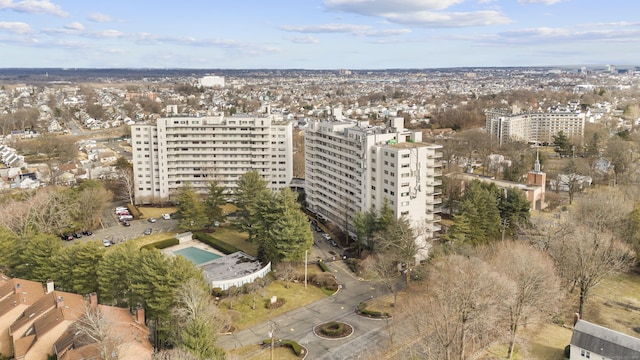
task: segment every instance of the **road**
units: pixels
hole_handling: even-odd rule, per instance
[[[389,343],[388,328],[392,320],[382,320],[365,318],[355,314],[355,309],[358,303],[380,295],[385,292],[368,282],[358,280],[347,267],[343,260],[326,262],[328,266],[335,275],[342,287],[335,295],[318,301],[247,329],[223,336],[218,339],[218,345],[228,350],[254,344],[259,344],[267,337],[273,323],[276,327],[275,337],[294,340],[307,348],[309,352],[309,359],[331,360],[356,359],[370,358],[375,352],[384,349]],[[345,339],[330,340],[319,338],[313,333],[313,329],[316,325],[333,320],[337,320],[351,325],[354,329],[353,335]],[[331,255],[329,251],[337,251],[336,247],[331,247],[318,233],[314,233],[314,239],[317,243],[312,250],[312,254],[326,258]]]

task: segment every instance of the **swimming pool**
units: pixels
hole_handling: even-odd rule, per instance
[[[173,254],[183,256],[197,265],[200,265],[216,259],[222,256],[194,247],[188,247],[183,249],[174,251]]]

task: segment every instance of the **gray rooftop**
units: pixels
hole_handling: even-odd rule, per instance
[[[236,252],[211,261],[203,265],[202,268],[205,279],[210,280],[228,280],[237,278],[254,273],[263,267],[258,259],[243,252]]]
[[[579,320],[574,327],[571,340],[571,344],[596,354],[604,356],[612,360],[625,360],[640,359],[640,339],[582,320]]]

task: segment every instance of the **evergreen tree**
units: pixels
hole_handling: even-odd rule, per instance
[[[469,226],[470,232],[466,233],[466,226],[458,230],[465,229],[465,233],[453,234],[449,238],[454,238],[459,237],[463,234],[466,242],[473,245],[485,244],[500,238],[500,226],[501,222],[500,213],[498,207],[498,190],[495,184],[489,184],[478,181],[472,181],[466,188],[460,207],[460,213],[464,215],[465,220],[469,222]]]
[[[103,256],[102,260],[97,267],[99,291],[99,297],[102,303],[117,306],[132,307],[136,306],[136,302],[132,298],[131,287],[133,280],[133,276],[137,269],[137,264],[140,252],[136,246],[131,242],[127,242],[117,246]]]
[[[221,206],[226,203],[224,192],[224,188],[219,186],[219,185],[215,180],[209,183],[208,195],[205,200],[204,205],[205,213],[209,221],[213,223],[217,221],[221,223],[224,219],[224,215],[223,210]]]
[[[554,151],[562,157],[571,156],[573,152],[573,146],[566,135],[565,135],[563,131],[559,131],[556,135],[553,135]]]
[[[186,184],[179,189],[176,200],[178,204],[179,221],[178,228],[184,230],[192,230],[201,228],[208,222],[204,207],[198,195],[190,184]]]
[[[238,186],[234,194],[235,200],[235,205],[238,207],[236,224],[241,231],[246,231],[249,235],[248,241],[253,241],[255,235],[252,227],[257,220],[255,215],[258,213],[257,202],[261,199],[264,194],[268,194],[267,183],[257,171],[250,171],[243,174],[238,181]]]
[[[12,268],[17,264],[18,237],[10,231],[5,227],[0,227],[0,272],[7,273],[7,274],[12,272]]]
[[[73,254],[73,259],[71,271],[73,279],[72,288],[72,292],[80,294],[88,294],[99,291],[98,281],[97,266],[102,260],[104,253],[104,249],[100,241],[90,241],[76,244],[75,246],[65,248],[63,252],[69,252]]]
[[[16,277],[23,278],[44,283],[53,276],[55,281],[55,274],[58,274],[58,268],[55,259],[62,248],[62,244],[58,238],[52,235],[43,234],[39,234],[27,239],[20,239],[18,247],[18,255],[19,263],[15,267]]]
[[[305,250],[309,250],[314,241],[305,215],[300,209],[296,196],[290,189],[286,188],[270,196],[262,196],[259,203],[258,221],[254,223],[256,239],[259,245],[259,257],[263,260],[276,264],[283,261],[288,262],[304,260]]]

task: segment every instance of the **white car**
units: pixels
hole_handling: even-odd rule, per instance
[[[169,220],[171,219],[170,214],[162,214],[162,218],[165,220]]]
[[[331,240],[331,236],[329,234],[325,233],[323,233],[322,236],[323,237],[327,240]]]
[[[110,240],[106,239],[102,239],[102,242],[105,247],[107,247],[111,246],[111,244]]]

